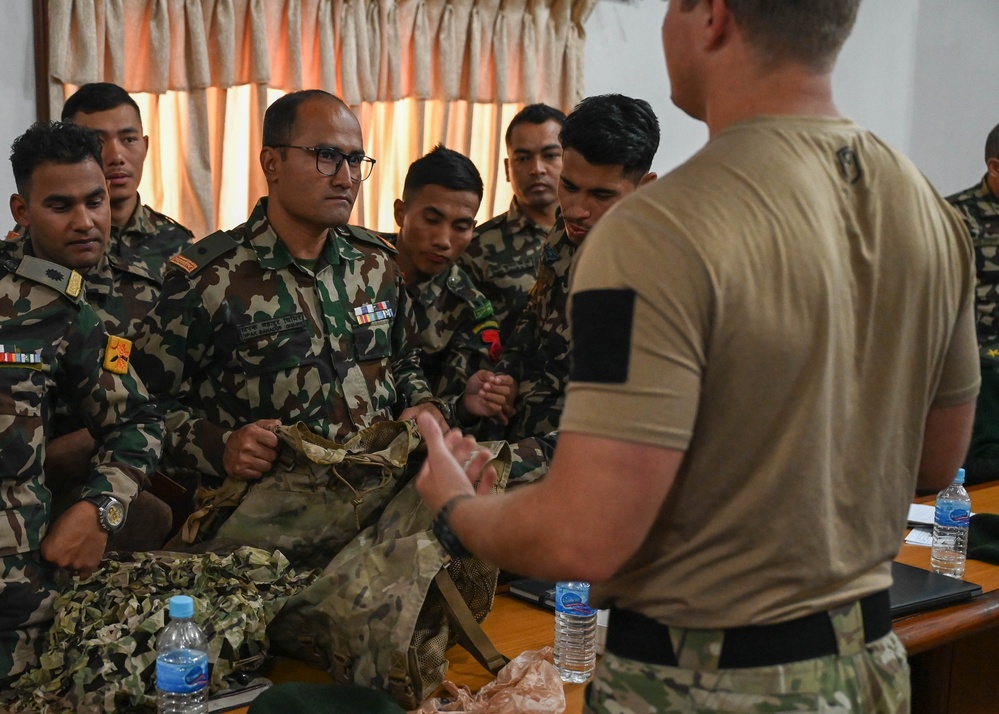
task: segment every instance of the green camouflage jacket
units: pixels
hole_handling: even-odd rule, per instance
[[[977,334],[981,346],[995,347],[999,340],[999,315],[996,308],[999,303],[999,198],[992,193],[984,177],[980,184],[946,199],[959,210],[969,229],[975,247],[977,280],[976,291]]]
[[[563,223],[560,217],[544,245],[537,280],[531,291],[529,303],[517,323],[510,338],[504,343],[504,350],[495,372],[513,376],[520,385],[515,407],[516,413],[508,428],[507,439],[511,441],[542,435],[557,429],[564,402],[564,394],[569,372],[570,332],[567,316],[567,302],[570,271],[578,246],[567,237]]]
[[[431,387],[437,397],[453,402],[462,395],[468,378],[481,368],[492,369],[502,349],[499,341],[498,326],[493,316],[491,304],[478,290],[460,267],[452,265],[449,269],[432,278],[406,287],[412,302],[414,320],[421,338],[421,365]]]
[[[207,475],[215,487],[224,476],[222,461],[225,441],[233,430],[260,419],[278,419],[287,425],[302,420],[318,435],[341,442],[364,426],[397,416],[403,408],[434,399],[420,366],[410,305],[390,245],[358,228],[332,229],[315,272],[298,265],[266,219],[266,199],[261,199],[246,223],[230,231],[211,234],[171,260],[160,299],[145,320],[136,342],[138,371],[167,414],[166,466],[179,475]]]
[[[495,317],[500,326],[500,338],[505,341],[528,302],[529,293],[537,276],[539,257],[548,229],[537,225],[521,212],[515,198],[509,210],[476,228],[475,236],[458,263],[493,305]]]
[[[52,568],[41,562],[39,550],[49,524],[52,497],[42,467],[55,397],[67,403],[83,421],[98,442],[91,473],[82,496],[113,494],[127,506],[145,485],[160,457],[163,422],[129,367],[129,341],[108,336],[96,314],[80,298],[83,278],[73,271],[33,257],[16,260],[0,256],[0,506],[3,510],[0,532],[0,680],[30,663],[41,626],[52,617],[51,602],[55,585]],[[24,630],[12,637],[11,630]]]
[[[109,248],[98,264],[84,273],[86,301],[101,319],[108,333],[134,338],[142,320],[158,299],[162,276],[148,263],[138,256],[131,254],[126,258]],[[1,247],[4,254],[18,261],[26,255],[35,256],[30,239],[30,231],[16,238],[5,241]]]
[[[122,229],[113,228],[109,252],[116,264],[130,267],[137,266],[161,282],[170,258],[191,245],[193,238],[191,231],[169,217],[143,204],[140,199],[134,212],[126,225]]]

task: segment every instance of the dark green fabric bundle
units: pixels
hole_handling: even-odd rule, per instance
[[[967,557],[999,565],[999,514],[982,513],[971,516]]]

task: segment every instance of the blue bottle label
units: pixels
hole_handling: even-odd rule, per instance
[[[181,694],[197,693],[208,685],[208,657],[206,653],[195,650],[176,650],[163,657],[156,658],[156,687],[162,691]]]
[[[935,510],[935,524],[944,527],[968,527],[970,524],[970,512],[967,507],[963,502],[958,502],[938,501]]]
[[[588,592],[585,590],[575,590],[557,586],[556,589],[556,612],[569,614],[577,616],[587,616],[592,615],[595,611],[588,605]]]

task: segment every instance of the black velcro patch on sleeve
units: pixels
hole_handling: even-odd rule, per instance
[[[573,344],[570,366],[570,380],[575,381],[601,383],[623,383],[627,381],[629,367],[636,292],[629,289],[602,289],[585,291],[574,294],[571,307]]]

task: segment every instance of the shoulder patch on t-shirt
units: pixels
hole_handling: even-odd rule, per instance
[[[571,308],[573,345],[570,366],[570,380],[574,381],[609,384],[626,382],[628,377],[636,295],[632,289],[601,289],[578,292],[573,295]]]

